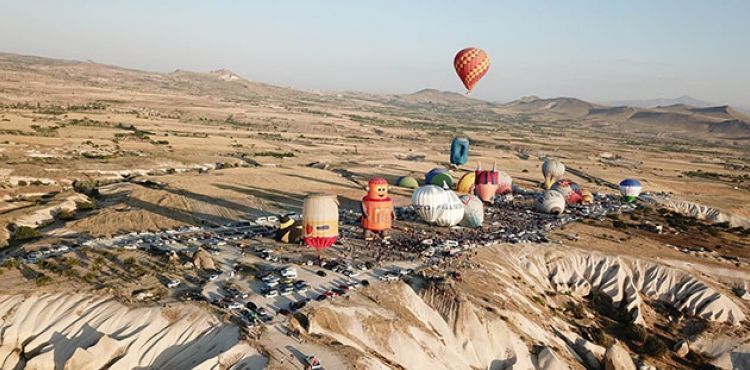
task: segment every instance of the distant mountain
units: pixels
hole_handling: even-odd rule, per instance
[[[661,106],[684,105],[696,107],[707,107],[717,105],[712,103],[704,101],[685,95],[675,98],[662,98],[638,100],[627,100],[603,102],[604,105],[617,106],[629,106],[634,107],[649,108]]]

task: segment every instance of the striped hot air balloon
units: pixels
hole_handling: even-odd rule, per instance
[[[481,164],[478,164],[475,173],[475,185],[474,192],[482,201],[490,203],[493,202],[498,186],[498,173],[494,164],[492,170],[481,170]]]
[[[640,181],[636,179],[629,178],[622,181],[619,183],[620,192],[627,202],[634,202],[638,197],[642,191],[642,187]]]
[[[467,94],[471,92],[474,87],[479,80],[484,77],[488,70],[490,65],[490,61],[486,52],[480,48],[469,47],[458,52],[454,58],[454,65],[456,72],[464,85],[467,89]]]

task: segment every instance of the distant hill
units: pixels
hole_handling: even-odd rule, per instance
[[[576,98],[562,97],[544,99],[533,96],[529,96],[507,103],[499,105],[504,108],[516,110],[524,112],[547,112],[578,117],[582,117],[588,115],[591,109],[601,108],[601,106],[584,101]]]
[[[461,107],[472,106],[491,106],[491,103],[481,100],[469,97],[465,95],[453,92],[442,91],[435,89],[423,89],[411,94],[394,95],[395,100],[401,103],[414,104],[424,104]]]
[[[686,95],[684,95],[677,98],[662,98],[638,100],[626,100],[603,102],[604,105],[617,106],[629,106],[634,107],[649,108],[661,106],[682,105],[686,105],[696,107],[707,107],[715,104],[697,99]]]
[[[196,72],[179,70],[169,73],[147,72],[92,62],[64,60],[0,53],[0,71],[13,72],[18,80],[34,80],[43,76],[64,84],[75,83],[87,86],[160,93],[181,93],[227,101],[269,102],[281,106],[304,106],[312,102],[331,105],[340,108],[346,106],[356,109],[387,109],[392,115],[422,118],[426,115],[435,115],[448,121],[474,119],[493,122],[512,118],[515,114],[536,115],[539,120],[554,122],[558,119],[573,119],[581,125],[594,124],[614,130],[633,129],[646,132],[729,139],[750,139],[750,116],[735,108],[725,105],[714,105],[686,96],[673,99],[659,99],[615,102],[611,105],[597,104],[570,97],[540,98],[536,96],[527,96],[508,103],[492,103],[462,94],[426,88],[410,94],[376,94],[357,92],[317,92],[303,91],[250,81],[229,70],[220,69],[209,72]]]

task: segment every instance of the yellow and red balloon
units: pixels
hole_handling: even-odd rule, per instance
[[[490,65],[490,60],[486,52],[480,48],[469,47],[458,52],[454,58],[454,65],[456,72],[464,85],[467,89],[467,94],[471,92],[474,87],[479,80],[484,77],[488,70]]]

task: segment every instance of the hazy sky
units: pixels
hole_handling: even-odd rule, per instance
[[[98,62],[167,73],[177,68],[200,71],[228,68],[249,79],[278,85],[312,89],[407,93],[427,87],[464,92],[452,68],[453,53],[466,46],[484,47],[493,61],[489,73],[474,90],[474,96],[490,100],[506,101],[526,95],[553,96],[573,96],[595,101],[679,96],[685,94],[713,102],[750,107],[750,1],[600,1],[405,1],[311,1],[139,1],[70,1],[0,0],[0,51]]]

